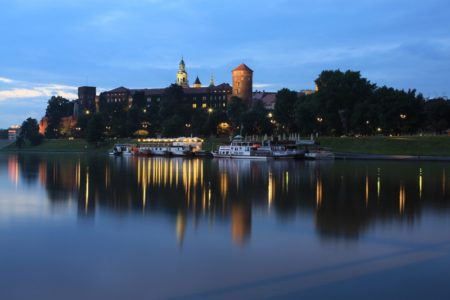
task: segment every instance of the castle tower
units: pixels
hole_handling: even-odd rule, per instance
[[[179,69],[177,73],[177,79],[176,83],[181,86],[185,88],[189,87],[188,79],[188,75],[186,71],[184,59],[182,58],[179,64]]]
[[[233,91],[232,95],[240,98],[248,103],[252,100],[253,84],[253,72],[246,64],[242,64],[235,68],[232,72]]]
[[[198,76],[197,76],[195,81],[193,85],[194,88],[201,88],[202,86],[202,85],[200,81]]]

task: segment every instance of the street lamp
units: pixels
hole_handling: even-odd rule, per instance
[[[208,114],[209,112],[211,114],[213,111],[212,107],[211,109],[210,107],[208,110]]]
[[[187,123],[185,125],[186,128],[190,128],[191,126],[191,124]]]
[[[401,115],[400,113],[400,117],[403,121],[404,120],[407,118],[407,115],[402,113]]]
[[[269,117],[267,118],[272,118],[273,116],[274,115],[270,112],[270,114],[269,112],[267,116]]]
[[[316,120],[320,123],[324,122],[323,121],[323,118],[321,117],[317,117]]]

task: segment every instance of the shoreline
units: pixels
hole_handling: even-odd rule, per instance
[[[359,153],[355,153],[335,152],[335,160],[367,160],[374,161],[378,160],[387,161],[433,161],[450,162],[450,156],[441,156],[419,155],[401,155],[403,154],[396,155],[374,154]],[[97,151],[93,150],[89,151],[67,151],[49,150],[45,151],[33,150],[0,150],[0,154],[62,154],[99,155],[108,155],[108,151]],[[200,158],[206,158],[204,157],[197,157]]]

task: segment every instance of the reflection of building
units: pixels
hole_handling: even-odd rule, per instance
[[[232,206],[231,213],[231,228],[232,238],[235,243],[239,245],[243,245],[249,238],[251,234],[251,209],[244,204],[237,203]]]

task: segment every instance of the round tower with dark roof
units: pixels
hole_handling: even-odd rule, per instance
[[[242,64],[235,68],[232,72],[233,91],[232,95],[238,97],[248,103],[252,100],[253,84],[253,72],[246,64]]]

